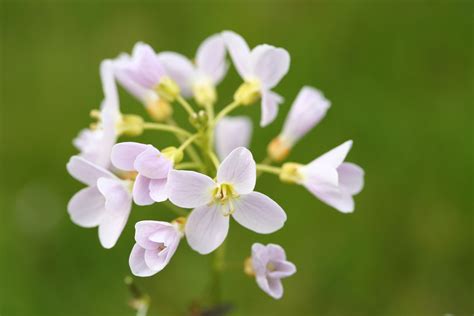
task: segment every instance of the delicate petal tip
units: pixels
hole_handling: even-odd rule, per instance
[[[216,149],[218,156],[221,160],[225,159],[233,150],[239,147],[248,147],[251,139],[252,129],[252,121],[248,117],[242,116],[237,116],[235,117],[223,117],[218,123],[215,130],[215,137]]]
[[[181,89],[182,95],[185,97],[190,97],[192,94],[191,84],[193,79],[195,75],[195,68],[191,61],[183,55],[173,52],[161,52],[156,56],[165,69],[168,76],[176,82]]]
[[[348,192],[353,195],[359,194],[362,190],[364,186],[364,177],[365,173],[363,169],[359,166],[353,163],[343,162],[337,169],[339,176],[339,184],[342,189]]]
[[[224,42],[231,57],[235,67],[240,76],[244,79],[251,74],[250,65],[250,50],[248,45],[243,37],[232,31],[222,31],[222,35]]]
[[[266,127],[276,119],[278,112],[279,108],[279,104],[283,103],[283,98],[279,95],[271,91],[265,91],[262,93],[261,110],[261,114],[260,127]]]
[[[265,44],[259,45],[252,50],[251,57],[251,62],[253,75],[260,79],[261,83],[265,88],[270,89],[277,85],[282,78],[287,74],[290,64],[290,54],[284,49]]]
[[[132,195],[133,195],[133,200],[137,205],[142,206],[150,205],[154,203],[155,201],[151,198],[150,193],[150,183],[151,179],[148,178],[140,174],[136,177],[136,178],[134,183]]]
[[[131,252],[129,259],[129,264],[131,271],[135,276],[142,277],[148,277],[154,275],[156,272],[147,266],[146,262],[145,261],[145,249],[140,246],[141,245],[135,244]]]
[[[89,228],[98,226],[104,218],[106,212],[105,207],[105,199],[98,189],[95,187],[87,187],[77,192],[70,200],[67,207],[67,210],[72,222],[77,225],[82,227]]]
[[[177,206],[185,208],[192,208],[208,204],[212,199],[212,190],[216,187],[216,183],[208,176],[193,171],[171,170],[168,175],[167,184],[166,188],[170,201]]]
[[[112,149],[111,156],[111,161],[114,166],[119,169],[126,171],[135,171],[134,165],[136,158],[148,148],[148,145],[143,144],[134,142],[123,142],[114,145]]]
[[[246,148],[242,147],[238,147],[231,152],[223,161],[220,165],[217,171],[217,181],[220,183],[227,183],[232,184],[238,194],[246,194],[252,192],[255,187],[256,181],[256,164],[250,151]]]
[[[204,74],[212,79],[213,84],[216,84],[220,82],[224,76],[227,70],[227,64],[225,59],[226,55],[226,51],[223,36],[220,34],[214,34],[204,40],[202,44],[199,47],[196,54],[196,64],[198,71]]]
[[[72,177],[86,185],[91,186],[95,186],[97,181],[101,177],[112,178],[116,178],[114,175],[104,168],[89,161],[82,157],[78,156],[72,156],[66,166],[67,171]]]

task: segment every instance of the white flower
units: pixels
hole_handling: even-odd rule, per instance
[[[99,227],[99,240],[104,248],[112,248],[116,243],[127,222],[131,210],[132,202],[132,198],[130,190],[131,181],[125,181],[120,179],[105,169],[88,161],[80,156],[73,156],[67,164],[67,170],[74,178],[88,186],[75,194],[68,203],[68,212],[73,222],[82,227]]]
[[[218,123],[215,128],[215,138],[216,150],[218,157],[222,160],[234,150],[239,147],[248,147],[251,138],[252,130],[252,122],[248,117],[242,116],[238,116],[234,117],[223,117]]]
[[[281,228],[286,220],[286,214],[278,204],[264,194],[253,191],[256,183],[256,164],[249,150],[241,147],[231,152],[218,168],[216,181],[205,175],[191,171],[184,171],[172,170],[168,176],[168,195],[171,202],[178,206],[185,208],[194,208],[188,218],[185,228],[185,232],[189,245],[195,250],[202,254],[212,253],[224,240],[228,232],[230,215],[243,226],[258,233],[266,234],[271,233]]]
[[[261,106],[261,119],[260,123],[261,127],[269,125],[276,117],[278,112],[278,105],[283,102],[282,97],[270,90],[276,86],[289,69],[290,59],[288,52],[284,49],[265,44],[257,46],[251,50],[243,38],[239,35],[230,31],[224,31],[222,35],[237,71],[245,83],[239,89],[234,97],[238,101],[243,104],[251,104],[261,97],[262,101]]]

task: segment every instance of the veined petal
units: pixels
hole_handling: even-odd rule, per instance
[[[272,233],[282,228],[287,217],[286,214],[278,204],[264,194],[257,192],[253,192],[248,194],[242,195],[234,201],[235,211],[232,215],[237,222],[243,226],[258,233],[265,234]]]
[[[305,184],[304,185],[310,192],[322,201],[327,204],[333,207],[339,211],[343,213],[350,213],[354,211],[354,202],[353,198],[351,194],[337,187],[326,185],[319,185],[311,183]]]
[[[267,277],[268,283],[268,290],[267,294],[268,294],[275,299],[280,299],[283,295],[283,288],[282,283],[280,279],[268,278]]]
[[[168,176],[167,189],[169,198],[172,203],[180,207],[187,208],[192,208],[207,204],[212,201],[212,190],[216,187],[216,183],[209,177],[205,175],[192,171],[171,170]]]
[[[196,54],[196,64],[198,71],[208,76],[212,79],[214,85],[220,82],[225,74],[227,69],[227,66],[225,58],[226,57],[226,53],[224,41],[221,34],[215,34],[204,40],[204,41],[199,47]]]
[[[135,244],[131,252],[129,260],[129,265],[133,274],[136,276],[143,277],[147,277],[152,275],[156,273],[155,271],[148,267],[145,261],[145,249],[140,246],[139,244]]]
[[[317,158],[307,165],[308,167],[312,166],[316,164],[321,164],[336,168],[343,162],[346,157],[352,146],[352,140],[348,140],[342,144]]]
[[[138,155],[134,163],[134,168],[142,175],[148,178],[153,179],[162,179],[167,178],[169,172],[172,167],[172,162],[161,154],[160,151],[152,146],[150,146],[144,151]]]
[[[223,31],[222,34],[224,42],[231,57],[235,67],[240,76],[244,79],[251,75],[250,66],[250,50],[247,44],[243,38],[239,35],[234,32],[230,31]]]
[[[133,199],[135,203],[136,204],[141,206],[150,205],[154,203],[155,201],[151,198],[150,193],[150,182],[152,180],[140,174],[136,177],[133,188]]]
[[[359,166],[353,163],[342,163],[337,169],[339,176],[339,186],[344,190],[352,195],[358,194],[362,189],[364,185],[364,170]]]
[[[160,221],[144,220],[146,221],[140,221],[135,224],[135,240],[141,247],[149,250],[153,250],[158,248],[158,243],[151,240],[150,237],[157,233],[164,234],[168,234],[168,231],[174,229],[174,228],[171,224],[167,222]]]
[[[150,182],[149,188],[150,192],[150,196],[154,201],[158,202],[162,202],[168,199],[167,188],[167,179],[152,179]]]
[[[77,156],[70,157],[70,159],[66,167],[70,175],[80,182],[89,186],[95,186],[97,181],[100,177],[111,178],[109,179],[117,178],[107,170],[97,165],[92,163],[81,157]]]
[[[201,206],[193,210],[189,216],[185,228],[185,234],[190,247],[201,254],[207,254],[213,251],[220,246],[227,236],[229,225],[229,216],[224,216],[219,209],[219,205],[214,203],[213,204]]]
[[[130,55],[123,53],[115,60],[114,65],[114,73],[117,80],[126,90],[145,105],[147,100],[152,90],[141,85],[130,77],[127,73],[126,70],[132,62]]]
[[[224,160],[220,165],[217,171],[217,179],[218,183],[228,183],[233,185],[238,194],[246,194],[252,192],[255,187],[256,181],[256,164],[250,151],[242,146],[233,150]]]
[[[216,127],[215,139],[216,141],[216,150],[219,158],[222,160],[228,155],[235,149],[239,147],[248,147],[250,142],[252,131],[252,122],[248,117],[242,116],[237,117],[223,117],[218,123]]]
[[[283,102],[283,98],[279,95],[273,92],[268,90],[269,91],[262,91],[261,111],[261,115],[260,126],[264,127],[272,123],[277,116],[279,107],[279,104]]]
[[[67,209],[73,223],[79,226],[89,228],[98,226],[101,222],[106,213],[105,206],[105,199],[96,186],[85,188],[77,192],[69,201]]]
[[[182,91],[181,91],[183,96],[188,97],[192,96],[191,83],[193,78],[195,74],[195,68],[189,59],[182,55],[174,52],[162,52],[157,55],[158,59],[164,67],[167,74],[172,79],[178,84]]]
[[[137,157],[147,149],[148,145],[143,144],[134,142],[123,142],[117,144],[113,146],[111,154],[111,160],[113,165],[117,168],[126,171],[135,171],[134,163]]]
[[[258,78],[259,78],[264,88],[270,89],[277,85],[278,83],[289,70],[290,61],[290,57],[287,51],[284,49],[265,44],[259,45],[252,50],[250,60],[251,58],[251,64],[252,74]]]

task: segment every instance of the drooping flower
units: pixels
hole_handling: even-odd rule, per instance
[[[286,220],[286,214],[278,204],[264,194],[253,191],[256,183],[256,165],[251,153],[248,149],[240,147],[230,153],[218,168],[216,181],[205,175],[196,172],[172,170],[168,177],[168,192],[170,201],[179,207],[188,208],[194,208],[188,218],[185,228],[185,233],[190,247],[202,254],[210,253],[218,247],[224,240],[228,232],[230,215],[241,225],[258,233],[265,234],[271,233],[281,228]]]
[[[321,92],[314,88],[305,85],[300,91],[294,102],[286,119],[281,133],[269,144],[268,151],[269,156],[275,161],[281,161],[285,159],[294,145],[307,133],[319,123],[325,115],[331,104],[324,96]]]
[[[349,213],[354,211],[354,203],[353,196],[359,193],[362,189],[364,185],[364,170],[359,166],[352,163],[345,163],[344,160],[352,146],[352,141],[349,140],[312,161],[308,164],[304,165],[293,163],[285,163],[282,168],[282,172],[279,176],[283,181],[297,183],[302,185],[318,198],[329,205],[344,213]]]
[[[125,226],[131,210],[132,202],[132,198],[130,190],[131,182],[127,180],[121,180],[107,170],[79,156],[72,156],[67,165],[67,170],[74,178],[88,186],[75,194],[68,203],[68,212],[73,222],[82,227],[98,227],[99,238],[100,242],[104,248],[112,248],[116,243]]]
[[[100,111],[94,111],[90,114],[99,121],[91,128],[82,130],[74,140],[73,143],[80,152],[81,157],[102,167],[107,168],[110,166],[110,156],[111,150],[121,132],[120,125],[122,121],[122,117],[120,113],[117,88],[115,83],[113,71],[112,61],[106,60],[101,63],[100,71],[104,95],[104,99],[101,105]]]
[[[235,149],[239,147],[248,147],[251,138],[252,130],[252,122],[248,117],[242,116],[237,116],[235,117],[223,117],[218,123],[215,128],[215,138],[216,150],[218,157],[222,160],[230,154]]]
[[[111,160],[116,168],[126,171],[138,173],[133,186],[133,200],[138,205],[149,205],[155,202],[160,202],[165,201],[168,197],[166,189],[168,175],[169,171],[173,169],[174,161],[174,155],[177,151],[172,148],[167,152],[161,152],[153,146],[134,142],[124,142],[116,144],[112,149]]]
[[[254,243],[252,246],[252,253],[250,262],[251,266],[249,270],[254,274],[258,285],[262,290],[275,299],[280,299],[283,295],[283,288],[281,279],[286,278],[292,275],[296,272],[296,268],[294,264],[288,261],[287,262],[285,251],[281,246],[274,244],[269,244],[265,246],[259,243]]]
[[[175,252],[183,235],[182,228],[182,221],[179,219],[171,223],[159,221],[141,221],[135,224],[135,239],[136,243],[133,248],[130,255],[129,262],[130,267],[133,274],[140,277],[147,277],[155,274],[161,271],[168,264]]]
[[[261,98],[261,119],[260,123],[261,127],[269,125],[276,118],[278,111],[278,105],[283,102],[283,98],[272,90],[289,70],[290,58],[288,52],[284,49],[265,44],[257,46],[251,50],[243,38],[239,35],[231,31],[224,31],[222,34],[224,41],[230,54],[236,69],[244,82],[234,95],[234,99],[240,103],[245,105],[249,105]]]
[[[188,97],[194,97],[198,104],[203,105],[212,105],[216,101],[217,97],[215,88],[223,78],[228,68],[225,58],[226,54],[225,46],[221,34],[214,34],[203,41],[196,53],[195,64],[186,57],[181,54],[173,52],[162,52],[158,54],[158,58],[171,78],[180,86],[183,96]]]

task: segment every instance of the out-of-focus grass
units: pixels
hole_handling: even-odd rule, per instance
[[[264,156],[266,143],[278,132],[288,108],[301,86],[307,84],[321,88],[333,104],[325,120],[298,145],[290,160],[305,162],[350,138],[356,142],[348,159],[362,165],[367,173],[365,190],[356,198],[357,208],[353,215],[343,215],[316,200],[302,188],[281,184],[272,176],[263,176],[257,187],[276,199],[286,210],[290,219],[282,231],[262,237],[232,224],[228,240],[229,260],[238,264],[248,254],[253,241],[281,243],[298,267],[297,275],[285,281],[285,297],[275,302],[258,289],[255,283],[237,269],[224,275],[224,297],[236,305],[235,315],[461,315],[473,314],[473,157],[472,152],[473,4],[467,1],[346,1],[311,2],[297,1],[171,2],[3,1],[0,6],[1,44],[1,126],[0,315],[133,315],[126,303],[128,294],[122,278],[129,273],[128,257],[133,241],[133,223],[142,219],[171,219],[171,214],[159,205],[145,208],[135,207],[129,224],[115,249],[103,250],[98,243],[96,231],[73,226],[65,212],[68,198],[81,187],[65,172],[65,163],[75,151],[70,142],[79,130],[89,124],[88,112],[99,105],[102,97],[98,71],[99,61],[129,50],[140,39],[160,50],[176,50],[192,56],[201,39],[223,29],[232,29],[242,34],[252,46],[264,42],[287,48],[293,58],[290,72],[276,90],[287,98],[277,122],[265,129],[256,128],[251,148],[258,160]],[[160,275],[137,281],[153,298],[152,315],[176,315],[193,299],[200,297],[208,284],[210,258],[196,254],[184,242],[170,264]],[[221,106],[228,101],[239,80],[233,69],[220,87]],[[144,113],[139,103],[122,92],[123,111]],[[161,146],[172,144],[173,138],[152,133],[141,138]],[[244,110],[258,123],[259,111],[257,106]]]

